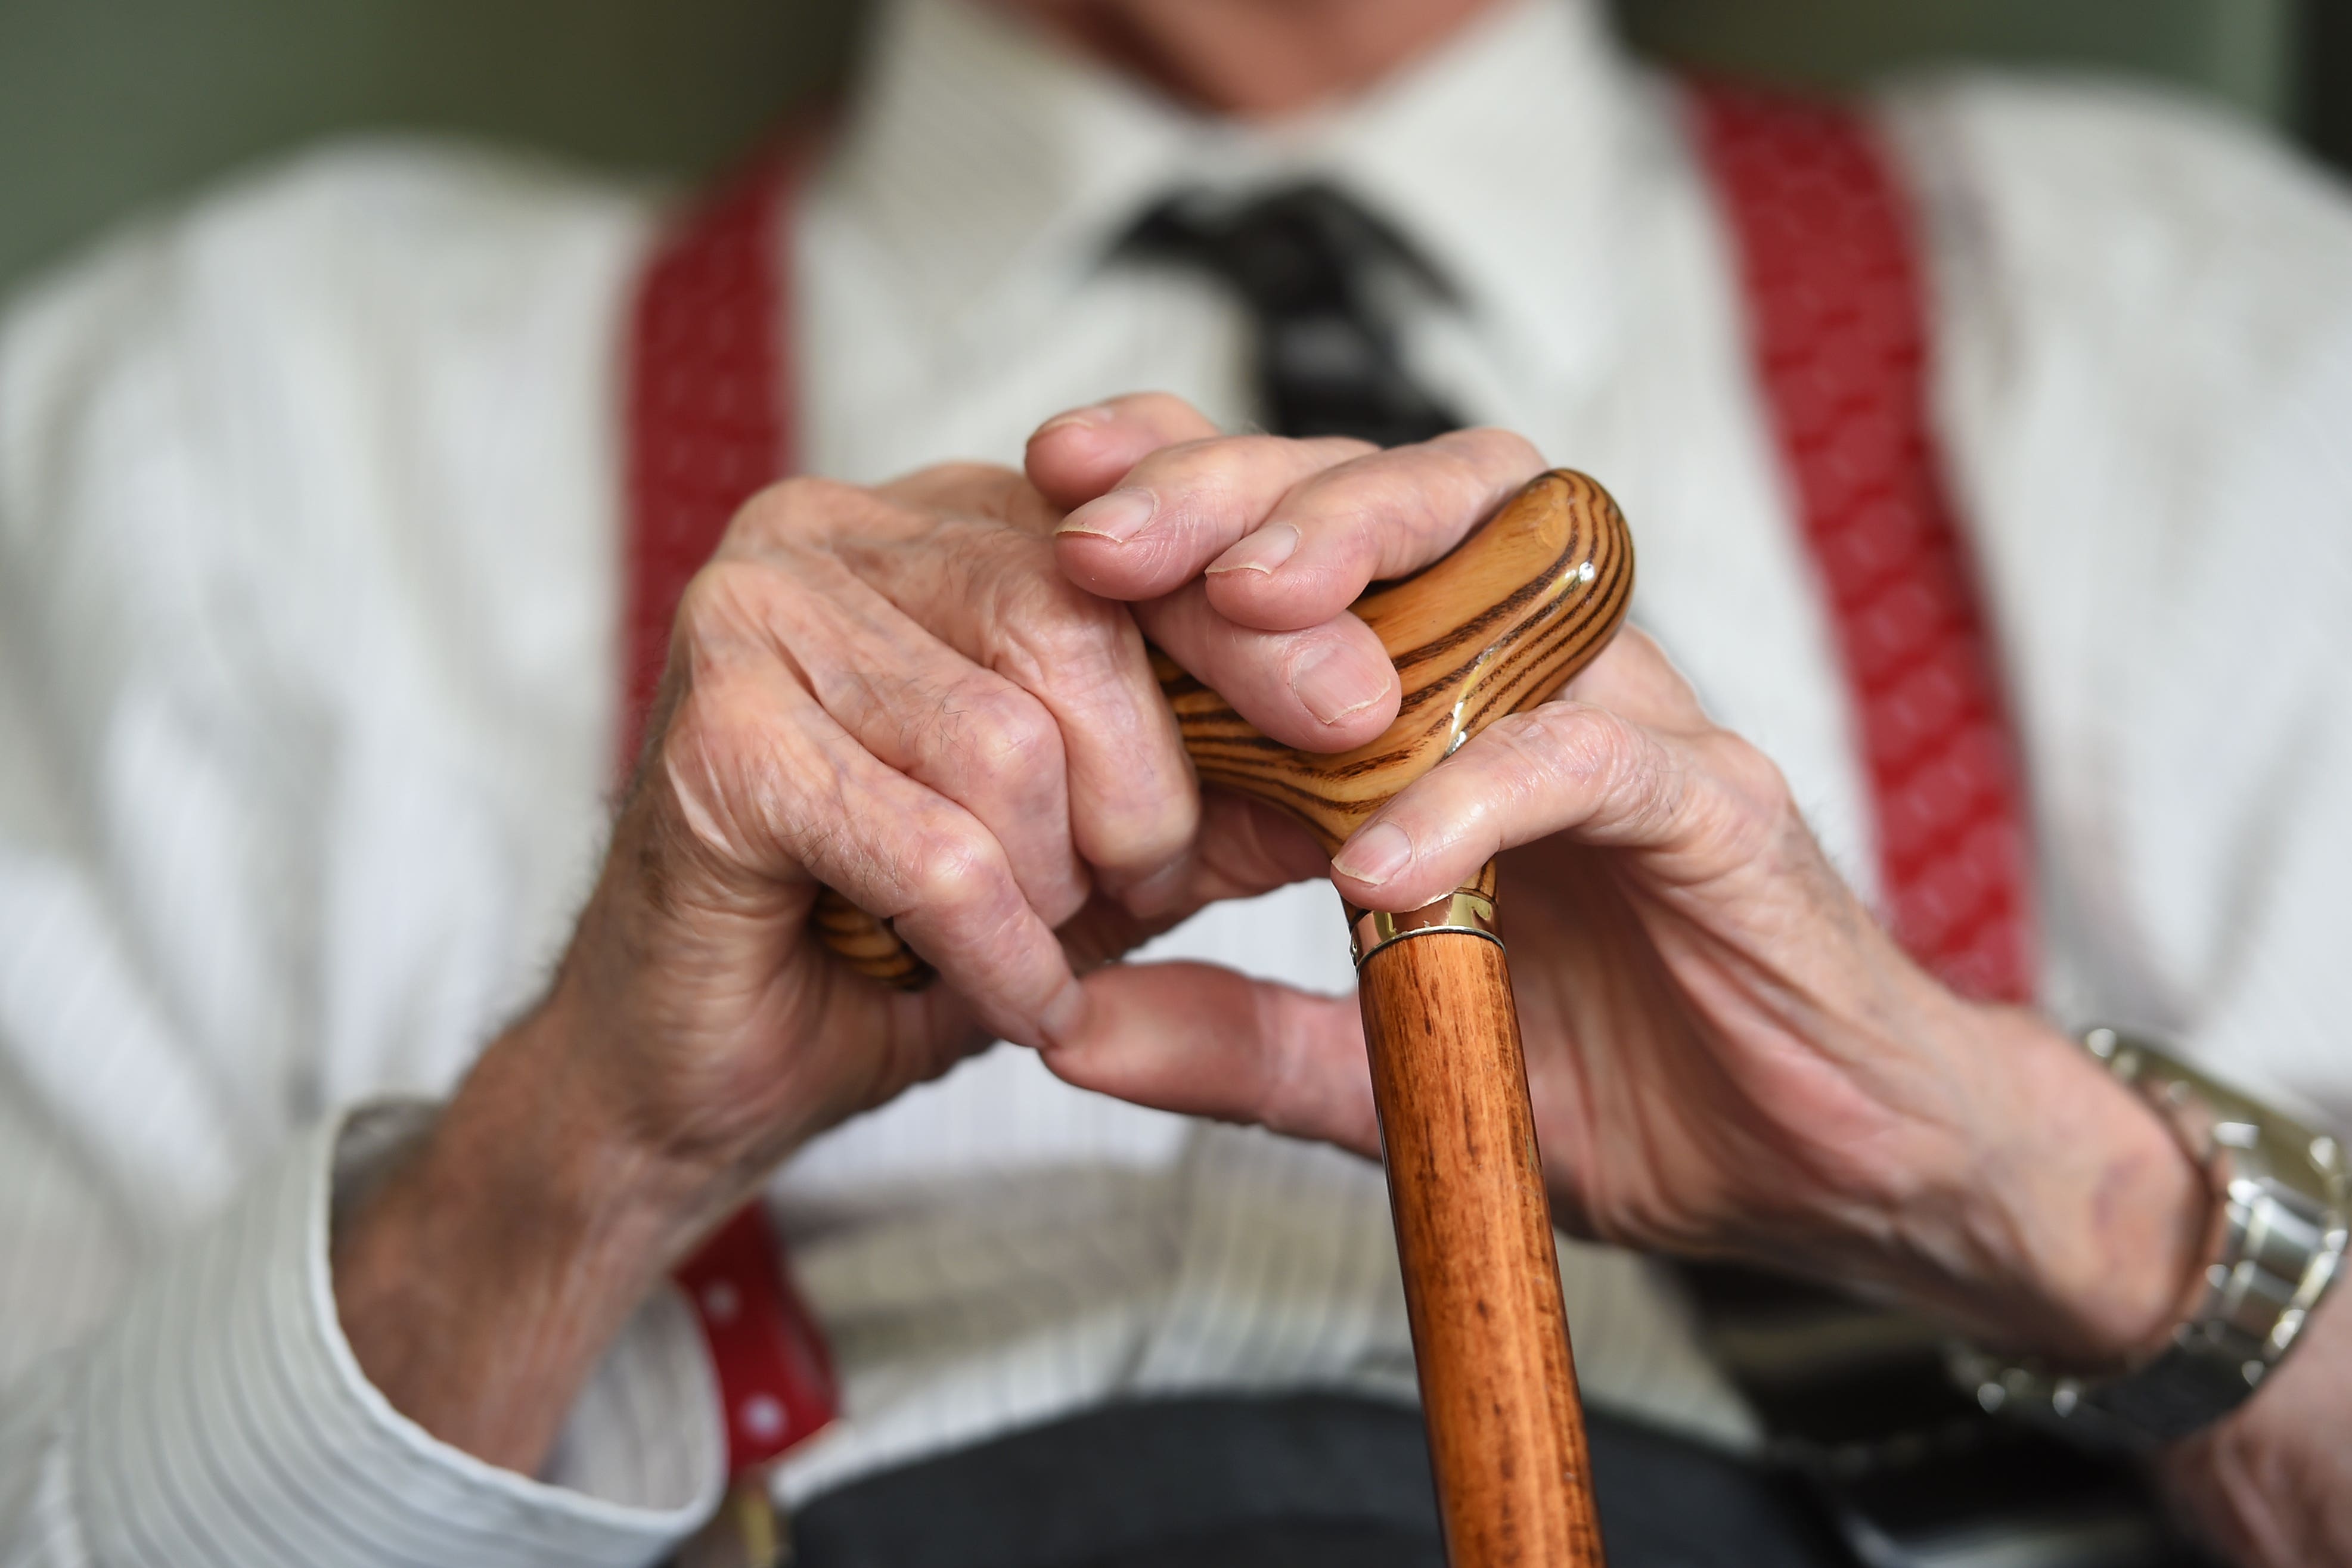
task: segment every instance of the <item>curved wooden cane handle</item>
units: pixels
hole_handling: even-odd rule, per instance
[[[1374,587],[1351,607],[1378,635],[1399,672],[1404,693],[1398,717],[1377,739],[1350,752],[1317,755],[1267,740],[1213,693],[1155,649],[1152,662],[1202,781],[1262,798],[1300,818],[1333,852],[1372,812],[1493,719],[1545,699],[1604,646],[1623,618],[1633,587],[1633,559],[1629,532],[1613,501],[1597,482],[1573,471],[1555,470],[1535,479],[1449,554],[1411,577]],[[934,972],[882,922],[827,888],[820,897],[813,921],[825,945],[860,974],[911,990],[929,984]]]
[[[1380,638],[1398,670],[1404,693],[1398,717],[1377,739],[1350,752],[1324,755],[1296,750],[1267,740],[1213,693],[1159,654],[1154,664],[1202,781],[1255,796],[1293,812],[1334,852],[1371,813],[1494,719],[1546,699],[1605,645],[1623,618],[1633,581],[1630,536],[1613,501],[1594,480],[1558,469],[1537,477],[1449,554],[1411,577],[1373,588],[1351,607]]]
[[[1402,916],[1349,910],[1364,1021],[1415,1353],[1450,1563],[1455,1568],[1599,1566],[1602,1553],[1511,986],[1495,916],[1495,869],[1491,862],[1471,886]],[[1371,744],[1340,755],[1308,754],[1271,742],[1199,682],[1155,651],[1155,666],[1202,781],[1259,797],[1294,813],[1334,852],[1369,815],[1495,718],[1541,702],[1601,650],[1623,620],[1634,580],[1631,539],[1616,506],[1595,481],[1570,471],[1541,475],[1440,562],[1360,598],[1353,609],[1382,640],[1405,688],[1398,719]],[[826,942],[861,971],[896,985],[923,985],[930,973],[882,923],[829,894],[815,916]]]

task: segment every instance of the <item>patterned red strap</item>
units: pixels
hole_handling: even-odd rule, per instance
[[[675,1278],[688,1296],[710,1350],[726,1417],[731,1474],[761,1466],[828,1426],[837,1415],[838,1391],[825,1340],[793,1285],[780,1245],[760,1204],[745,1207],[676,1271]]]
[[[788,305],[779,248],[783,217],[818,140],[813,131],[795,131],[687,213],[653,253],[643,273],[631,324],[627,411],[627,567],[621,762],[625,772],[634,764],[665,664],[672,622],[684,588],[712,553],[732,516],[758,489],[793,470],[794,418],[783,341]]]
[[[1905,946],[1954,988],[1979,998],[2023,1002],[2034,990],[2032,883],[2026,814],[2014,747],[1969,561],[1944,487],[1927,414],[1925,298],[1905,200],[1864,119],[1850,109],[1709,85],[1696,90],[1696,127],[1742,264],[1755,357],[1849,681],[1874,797],[1885,912]]]
[[[633,765],[666,661],[671,623],[686,584],[713,552],[732,516],[756,490],[791,470],[793,418],[784,341],[785,277],[779,249],[790,201],[818,142],[813,130],[794,133],[685,216],[651,256],[641,279],[631,326],[627,438],[628,530],[621,768]],[[756,1201],[731,1219],[677,1273],[705,1330],[726,1413],[731,1472],[752,1470],[826,1426],[837,1412],[837,1389],[823,1333],[793,1286],[781,1245]]]

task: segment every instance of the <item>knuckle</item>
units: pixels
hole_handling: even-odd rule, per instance
[[[1712,767],[1720,782],[1716,791],[1727,836],[1736,842],[1759,853],[1787,825],[1801,819],[1793,792],[1781,768],[1759,749],[1730,732],[1719,732],[1721,756]]]
[[[688,655],[687,673],[694,680],[707,679],[712,671],[762,661],[782,661],[801,679],[793,649],[803,638],[834,618],[824,607],[838,598],[837,571],[821,558],[785,561],[768,555],[725,554],[712,559],[692,577],[680,595],[673,632]]]
[[[992,665],[1001,674],[1033,693],[1083,691],[1097,686],[1116,665],[1119,650],[1131,626],[1131,618],[1121,606],[1088,595],[1057,573],[1022,572],[1013,575],[1003,606],[1003,641]]]
[[[1765,815],[1778,815],[1793,806],[1793,794],[1785,773],[1770,757],[1740,737],[1727,731],[1719,732],[1724,756],[1722,766],[1727,779],[1736,793]]]
[[[1554,766],[1580,779],[1603,777],[1614,766],[1629,737],[1624,723],[1604,708],[1571,702],[1555,702],[1507,720],[1506,744],[1523,751],[1531,764]]]
[[[828,533],[843,520],[869,512],[876,501],[870,493],[838,481],[806,476],[796,476],[772,483],[758,492],[740,508],[729,530],[730,537],[766,542],[784,542]]]
[[[1493,487],[1476,462],[1447,437],[1427,446],[1378,453],[1332,472],[1319,489],[1311,511],[1351,553],[1391,570],[1420,563],[1431,545],[1452,542],[1475,517],[1467,502],[1483,503]]]
[[[935,822],[919,831],[911,847],[911,861],[905,878],[911,905],[960,923],[1008,912],[1020,901],[996,846],[976,829]]]
[[[700,641],[727,636],[762,621],[776,586],[770,570],[758,561],[739,557],[720,557],[704,565],[689,580],[680,597],[677,622],[691,639]]]
[[[1364,538],[1379,531],[1382,519],[1401,519],[1418,528],[1427,507],[1424,464],[1417,464],[1407,455],[1384,453],[1333,472],[1318,488],[1317,511],[1331,521],[1343,525],[1350,534]]]
[[[1566,701],[1549,704],[1522,717],[1533,722],[1507,733],[1505,743],[1523,755],[1522,787],[1542,789],[1549,779],[1562,778],[1581,783],[1633,827],[1656,827],[1679,813],[1685,779],[1673,757],[1642,728],[1606,708]]]
[[[998,680],[975,680],[967,682],[942,703],[940,713],[952,726],[952,742],[963,763],[983,778],[998,780],[1016,779],[1050,770],[1058,777],[1063,760],[1059,730],[1043,706],[1026,694]]]

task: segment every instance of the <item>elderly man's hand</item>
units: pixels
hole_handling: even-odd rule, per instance
[[[1771,761],[1705,715],[1690,687],[1647,636],[1629,631],[1557,700],[1496,724],[1372,818],[1336,856],[1333,881],[1359,906],[1409,910],[1469,881],[1496,853],[1540,1141],[1560,1220],[1574,1229],[1643,1248],[1777,1262],[1910,1298],[1985,1334],[2095,1363],[2149,1344],[2176,1321],[2201,1235],[2202,1197],[2189,1164],[2155,1116],[2072,1045],[2030,1015],[1955,998],[1909,961],[1828,864]],[[1202,530],[1186,510],[1107,544],[1091,519],[1140,517],[1129,492],[1162,492],[1165,473],[1223,474],[1238,443],[1203,443],[1148,459],[1065,522],[1064,567],[1097,593],[1143,600],[1205,569],[1202,600],[1236,624],[1269,628],[1318,623],[1375,580],[1417,564],[1454,529],[1435,467],[1406,450],[1340,464],[1300,482],[1298,496],[1347,496],[1349,506],[1286,502],[1255,528]],[[1356,1008],[1192,964],[1113,968],[1092,977],[1086,1028],[1051,1042],[1047,1061],[1072,1081],[1171,1108],[1244,1119],[1374,1152],[1377,1144]]]
[[[1532,449],[1499,433],[1469,433],[1399,455],[1350,442],[1228,441],[1174,399],[1143,396],[1051,422],[1032,443],[1028,476],[975,465],[934,469],[871,491],[806,479],[777,486],[748,504],[684,597],[650,741],[618,820],[603,873],[546,1001],[491,1047],[419,1151],[339,1232],[333,1266],[341,1317],[363,1369],[403,1411],[475,1454],[526,1469],[537,1464],[588,1366],[658,1273],[807,1136],[929,1078],[997,1036],[1036,1047],[1079,1036],[1089,1003],[1075,975],[1210,902],[1322,873],[1328,862],[1306,832],[1264,806],[1223,796],[1203,802],[1145,656],[1146,633],[1275,737],[1307,748],[1344,750],[1380,734],[1397,711],[1399,681],[1374,635],[1337,600],[1325,613],[1239,622],[1221,612],[1187,552],[1291,524],[1353,550],[1367,516],[1396,520],[1387,552],[1343,570],[1404,570],[1441,553],[1536,469]],[[824,884],[884,918],[940,972],[941,984],[909,996],[858,977],[813,939],[809,915]],[[1130,562],[1129,603],[1097,595],[1063,566],[1107,550]],[[1062,507],[1133,469],[1129,486],[1062,525]]]
[[[1304,832],[1268,809],[1221,797],[1204,807],[1146,656],[1145,635],[1214,685],[1267,733],[1309,749],[1343,750],[1377,736],[1395,716],[1400,685],[1379,642],[1345,607],[1283,626],[1245,626],[1217,612],[1189,569],[1129,605],[1093,594],[1057,568],[1055,493],[1138,451],[1189,526],[1242,532],[1260,526],[1303,476],[1390,461],[1354,443],[1175,442],[1209,432],[1196,413],[1167,398],[1138,398],[1042,431],[1024,476],[977,466],[932,470],[872,492],[810,480],[782,485],[749,505],[684,598],[656,731],[600,884],[548,1009],[567,1041],[606,1040],[594,1061],[619,1116],[664,1156],[762,1169],[807,1134],[933,1075],[993,1037],[1043,1046],[1080,1028],[1086,998],[1073,974],[1212,901],[1320,873],[1326,863]],[[1527,476],[1535,455],[1516,438],[1475,433],[1409,456],[1426,556],[1442,552]],[[808,915],[821,883],[883,918],[940,971],[941,985],[910,997],[858,979],[809,938]],[[1061,527],[1065,559],[1073,525],[1108,527],[1102,502]]]

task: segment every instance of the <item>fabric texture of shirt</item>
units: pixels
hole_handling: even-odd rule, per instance
[[[0,332],[0,1563],[650,1562],[709,1504],[724,1451],[709,1371],[679,1303],[657,1295],[607,1356],[541,1478],[503,1473],[436,1443],[367,1386],[335,1324],[325,1253],[333,1207],[542,983],[596,868],[618,731],[622,334],[660,200],[463,146],[408,142],[326,151],[129,233],[15,302]],[[1897,88],[1878,107],[1917,200],[1932,277],[1937,411],[2017,714],[2036,821],[2045,1003],[2056,1019],[2161,1029],[2207,1067],[2340,1129],[2352,1123],[2352,1059],[2338,1040],[2352,832],[2328,795],[2351,764],[2352,214],[2338,191],[2247,128],[2126,88],[1968,78]],[[1199,120],[958,0],[909,0],[887,13],[832,152],[791,223],[792,355],[804,466],[857,482],[959,455],[1012,462],[1044,415],[1145,385],[1178,392],[1228,425],[1252,417],[1242,313],[1197,277],[1102,260],[1108,245],[1171,187],[1329,178],[1407,235],[1454,296],[1407,302],[1406,351],[1453,403],[1604,478],[1636,527],[1643,578],[1635,608],[1722,718],[1777,758],[1840,869],[1871,888],[1870,813],[1835,653],[1751,378],[1733,267],[1672,86],[1630,65],[1584,4],[1521,0],[1358,102],[1271,131]],[[1109,1396],[1303,1385],[1412,1396],[1412,1361],[1381,1177],[1351,1155],[1082,1094],[1003,1046],[803,1150],[768,1194],[844,1372],[846,1418],[779,1472],[784,1496]],[[1568,1309],[1588,1398],[1736,1446],[1753,1432],[1654,1265],[1563,1242]],[[1350,983],[1331,890],[1313,883],[1202,916],[1151,947],[1334,991]]]

